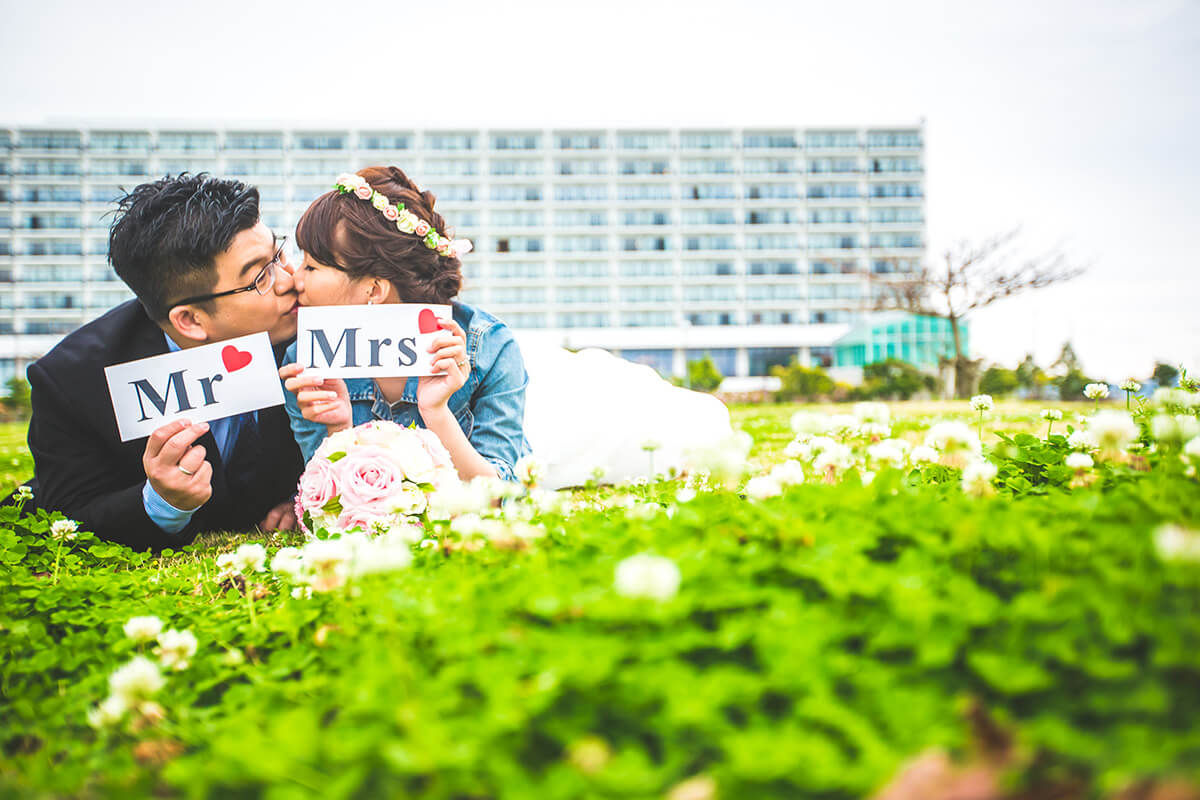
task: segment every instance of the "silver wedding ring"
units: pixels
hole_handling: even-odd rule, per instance
[[[178,469],[186,475],[188,476],[192,476],[196,473],[189,470],[181,465],[177,465]]]

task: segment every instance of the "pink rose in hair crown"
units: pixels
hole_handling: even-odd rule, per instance
[[[425,236],[431,229],[430,224],[423,220],[420,220],[415,226],[414,232],[419,236]]]
[[[354,191],[357,197],[364,200],[370,200],[373,193],[372,186],[365,184],[356,187]]]
[[[389,221],[393,222],[397,221],[399,217],[399,213],[395,206],[389,205],[383,209],[383,216]]]

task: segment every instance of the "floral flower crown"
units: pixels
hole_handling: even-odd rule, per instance
[[[399,231],[420,236],[426,246],[444,256],[462,257],[473,249],[472,243],[465,239],[450,239],[437,233],[432,225],[406,209],[403,202],[394,204],[384,195],[373,189],[365,179],[355,173],[344,173],[335,180],[334,188],[341,194],[354,194],[357,198],[368,201],[389,221],[394,222]]]

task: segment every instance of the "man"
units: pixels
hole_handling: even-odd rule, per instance
[[[303,465],[282,405],[197,425],[181,420],[162,426],[147,439],[121,443],[104,374],[104,367],[266,330],[279,360],[295,335],[297,298],[283,242],[260,220],[258,191],[237,181],[187,174],[140,185],[120,200],[109,238],[109,261],[137,297],[73,332],[27,370],[33,396],[28,441],[35,465],[34,500],[41,508],[58,510],[103,538],[139,548],[179,547],[203,530],[289,529],[296,524],[291,500]]]

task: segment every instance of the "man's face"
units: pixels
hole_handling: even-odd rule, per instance
[[[275,270],[274,286],[263,295],[253,290],[215,298],[207,303],[203,326],[211,343],[262,331],[267,331],[273,344],[278,344],[295,336],[297,321],[297,295],[285,251],[281,264]],[[215,258],[217,281],[211,292],[217,293],[250,285],[276,253],[278,246],[270,229],[261,221],[256,225],[237,234],[228,249]]]

